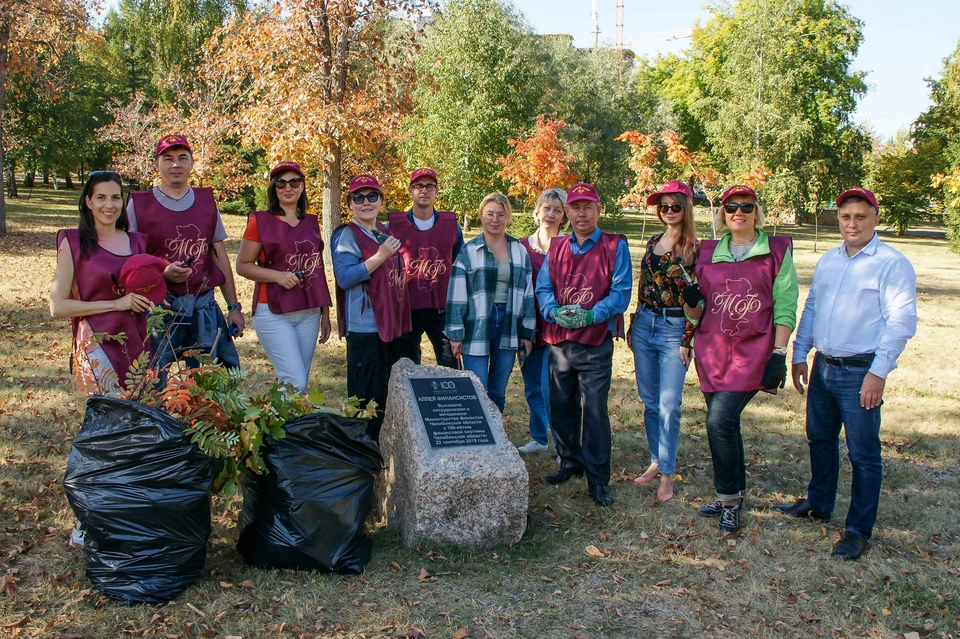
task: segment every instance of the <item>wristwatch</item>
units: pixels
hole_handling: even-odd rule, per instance
[[[787,346],[774,346],[773,351],[775,353],[777,353],[785,356],[787,353]]]
[[[242,305],[239,301],[233,304],[228,304],[227,307],[228,312],[235,311],[233,310],[241,311],[242,309]]]

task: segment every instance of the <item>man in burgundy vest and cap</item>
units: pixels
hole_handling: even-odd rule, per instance
[[[456,362],[448,339],[444,333],[447,292],[453,262],[463,245],[462,230],[453,212],[435,210],[434,205],[438,195],[438,184],[436,172],[429,168],[418,168],[411,174],[409,191],[414,203],[407,212],[394,211],[389,213],[389,233],[401,241],[400,253],[407,267],[407,286],[411,311],[412,329],[398,340],[394,359],[407,357],[419,365],[421,361],[421,342],[424,332],[432,343],[438,365],[456,368]]]
[[[236,291],[233,274],[224,244],[227,237],[211,188],[190,188],[189,179],[193,166],[192,150],[183,135],[166,135],[158,140],[155,155],[155,165],[162,182],[151,190],[131,193],[127,208],[131,229],[148,235],[147,252],[168,262],[164,272],[168,290],[167,302],[176,314],[168,322],[166,335],[151,335],[151,345],[160,369],[185,350],[204,350],[228,366],[239,367],[239,357],[230,332],[229,323],[237,334],[242,334],[244,321]],[[228,315],[225,319],[214,297],[214,289],[219,286],[228,306]]]
[[[553,239],[536,284],[536,294],[545,321],[544,338],[549,345],[551,420],[560,459],[560,471],[545,478],[549,483],[560,484],[575,476],[586,475],[591,496],[597,505],[608,506],[614,502],[608,490],[611,471],[611,431],[608,410],[608,401],[612,372],[613,337],[624,337],[622,314],[626,311],[632,291],[632,265],[625,236],[602,232],[598,227],[600,208],[599,197],[593,185],[581,183],[574,186],[567,194],[567,216],[571,220],[573,234]]]

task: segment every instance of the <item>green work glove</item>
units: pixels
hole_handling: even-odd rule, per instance
[[[586,310],[578,305],[570,305],[559,308],[556,314],[557,323],[563,327],[569,329],[579,329],[591,325],[594,320],[594,312],[591,310]]]

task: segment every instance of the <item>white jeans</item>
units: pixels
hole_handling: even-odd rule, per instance
[[[265,302],[257,305],[253,321],[256,334],[275,370],[276,376],[280,381],[292,384],[302,393],[306,392],[308,379],[313,357],[318,341],[322,311],[319,307],[289,313],[273,314]]]

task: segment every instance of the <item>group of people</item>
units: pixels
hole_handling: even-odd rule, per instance
[[[375,175],[354,175],[347,192],[352,219],[335,230],[331,240],[339,334],[346,338],[347,394],[378,402],[367,432],[376,440],[382,423],[390,369],[402,356],[421,363],[421,340],[426,333],[439,365],[474,371],[497,409],[504,411],[508,379],[519,360],[529,412],[530,441],[518,447],[522,454],[548,451],[551,431],[560,468],[544,479],[554,485],[585,475],[590,496],[598,506],[611,506],[611,432],[608,406],[615,337],[625,338],[632,350],[651,463],[635,482],[657,485],[657,499],[668,502],[674,495],[684,379],[693,360],[707,407],[706,423],[717,495],[699,513],[718,517],[721,532],[739,530],[747,481],[740,415],[759,391],[776,394],[786,384],[788,340],[796,327],[799,290],[790,237],[767,235],[757,193],[747,185],[733,185],[722,194],[714,222],[720,240],[698,240],[693,215],[693,193],[685,182],[669,181],[647,199],[665,228],[650,238],[640,262],[636,311],[624,322],[633,287],[633,268],[626,237],[599,229],[600,197],[591,183],[545,190],[534,205],[535,233],[519,240],[509,234],[512,206],[505,195],[491,192],[478,206],[482,232],[466,243],[455,213],[435,209],[440,184],[433,169],[420,168],[409,179],[412,208],[380,218],[385,194]],[[243,333],[244,321],[224,244],[226,236],[211,190],[188,186],[193,154],[184,136],[161,137],[155,152],[160,185],[124,200],[120,176],[111,172],[92,172],[80,198],[80,228],[64,230],[58,238],[58,265],[51,292],[51,313],[74,318],[74,344],[99,379],[108,368],[121,380],[132,356],[149,347],[160,367],[187,349],[203,348],[231,367],[240,365],[231,337]],[[832,552],[853,560],[865,550],[876,519],[881,479],[879,428],[884,381],[916,328],[916,279],[908,259],[878,239],[879,206],[872,192],[857,186],[836,198],[842,245],[824,254],[817,266],[793,346],[792,379],[800,394],[808,383],[807,424],[812,476],[806,498],[780,507],[786,514],[826,521],[834,510],[839,471],[839,432],[844,426],[853,469],[852,498],[844,533]],[[297,163],[284,161],[271,170],[267,210],[250,214],[236,262],[236,273],[254,281],[254,329],[279,378],[305,392],[315,347],[329,339],[331,298],[324,269],[318,217],[307,213],[305,173]],[[174,311],[164,335],[145,335],[145,316],[160,302]],[[87,337],[120,329],[129,334],[122,344]],[[225,318],[212,297],[218,285],[229,307]],[[811,370],[806,358],[816,348]]]

